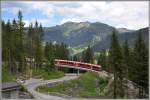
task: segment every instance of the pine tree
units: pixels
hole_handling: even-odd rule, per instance
[[[8,53],[7,44],[8,40],[7,42],[7,38],[6,34],[7,36],[6,31],[6,25],[4,21],[2,21],[2,61],[4,62],[8,61]]]
[[[49,44],[50,43],[46,42],[45,49],[44,50],[44,54],[47,61],[49,58]]]
[[[73,61],[78,61],[78,59],[77,55],[74,55],[73,57]]]
[[[12,45],[11,42],[12,44],[12,39],[11,26],[10,20],[9,19],[6,25],[6,37],[7,35],[6,42],[7,40],[6,44],[8,55],[8,60],[7,60],[9,64],[9,68],[8,66],[10,74],[12,74],[12,48],[11,50]]]
[[[98,58],[98,64],[102,66],[103,70],[108,71],[107,60],[106,51],[104,49],[101,53],[100,51],[100,54]]]
[[[42,43],[43,39],[44,33],[43,34],[44,31],[41,23],[40,22],[39,31],[39,39]]]
[[[43,49],[41,48],[43,48],[42,44],[43,34],[43,28],[41,24],[40,23],[40,27],[39,25],[37,21],[35,23],[35,29],[34,30],[35,34],[34,32],[35,36],[34,39],[35,37],[35,56],[36,66],[38,69],[41,65],[42,66],[43,53]]]
[[[84,51],[82,53],[82,58],[83,62],[89,63],[93,63],[93,55],[94,55],[92,50],[90,46],[88,46],[88,48]]]
[[[122,55],[121,48],[119,44],[117,34],[116,36],[116,32],[114,29],[112,36],[111,42],[110,53],[109,51],[110,55],[109,54],[110,58],[110,64],[113,69],[114,79],[114,91],[113,89],[114,93],[113,91],[114,95],[114,98],[121,97],[125,96],[124,95],[123,88],[123,81],[122,83],[123,79],[123,75],[122,60]]]
[[[32,76],[31,73],[32,75],[32,70],[35,66],[34,62],[35,56],[35,46],[33,38],[34,38],[34,30],[32,22],[31,24],[30,22],[27,34],[26,41],[27,42],[26,45],[26,55],[27,53],[26,57],[29,58],[29,61],[28,61],[30,65],[25,67],[27,68],[27,73],[31,76]]]
[[[18,60],[20,63],[19,67],[20,65],[19,69],[22,73],[23,72],[25,65],[24,67],[25,61],[24,62],[25,58],[24,46],[24,42],[23,44],[24,40],[24,32],[23,31],[24,29],[23,16],[21,11],[19,11],[18,14],[18,27],[19,33],[18,40],[19,38],[18,46],[18,50],[19,48],[18,53],[19,55]]]
[[[34,57],[34,53],[33,50],[34,52],[33,41],[33,34],[34,32],[32,22],[29,26],[28,33],[27,32],[29,40],[29,45],[28,43],[29,46],[29,48],[28,51],[29,49],[28,53],[30,58],[33,58]]]
[[[145,45],[143,38],[142,39],[142,35],[140,31],[139,34],[135,44],[134,51],[135,68],[134,72],[135,70],[135,75],[134,80],[139,86],[139,98],[142,98],[143,96],[143,90],[144,88],[147,92],[148,94],[148,48],[146,47],[146,43]]]
[[[16,64],[17,60],[18,52],[16,52],[18,48],[17,46],[18,40],[18,25],[16,20],[14,19],[13,18],[12,27],[12,39],[13,37],[12,42],[12,48],[11,46],[13,57],[12,56],[13,62],[13,71],[14,73],[18,73],[18,71],[17,62]]]
[[[69,52],[67,48],[67,47],[68,46],[63,43],[61,43],[60,48],[61,51],[60,52],[61,54],[60,55],[62,59],[68,59],[69,57]]]
[[[124,73],[123,71],[124,76],[126,79],[125,84],[129,83],[128,82],[127,80],[129,79],[129,69],[132,69],[130,68],[131,66],[131,59],[130,50],[128,44],[128,40],[125,40],[125,41],[123,45],[123,59]],[[126,95],[128,98],[128,87],[126,87]]]

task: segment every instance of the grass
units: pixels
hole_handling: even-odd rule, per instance
[[[47,80],[63,77],[64,76],[64,72],[58,71],[48,71],[50,72],[43,70],[45,69],[40,68],[42,69],[32,70],[32,77],[39,78],[44,78],[42,79]],[[24,79],[28,79],[30,77],[29,73],[23,73],[18,76],[15,74],[10,74],[7,69],[3,66],[2,69],[2,82],[5,82],[16,81],[17,77],[19,78],[20,77],[24,77]]]
[[[36,69],[38,70],[33,70],[32,75],[33,77],[37,77],[42,78],[45,80],[48,80],[62,77],[64,76],[64,73],[60,71],[48,71],[50,72],[43,70],[45,69]]]
[[[9,73],[8,70],[7,70],[4,68],[2,68],[2,82],[6,82],[15,81],[16,79],[16,75],[12,74]]]
[[[100,97],[103,92],[104,88],[107,86],[108,82],[108,80],[106,79],[104,79],[100,77],[95,73],[91,72],[87,72],[89,73],[86,73],[80,76],[79,78],[72,80],[64,82],[52,87],[45,86],[41,86],[36,89],[37,91],[47,93],[59,93],[69,95],[69,96],[80,97],[95,98]]]

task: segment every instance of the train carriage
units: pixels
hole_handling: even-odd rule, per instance
[[[97,71],[101,71],[102,70],[100,65],[92,64],[86,63],[75,61],[63,60],[59,59],[55,59],[54,62],[55,64],[66,65],[77,67],[89,69]]]

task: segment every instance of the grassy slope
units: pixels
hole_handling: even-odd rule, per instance
[[[64,75],[64,73],[60,71],[52,71],[48,72],[42,69],[38,69],[37,71],[33,70],[32,75],[32,77],[38,78],[42,78],[46,80],[47,80],[63,77]],[[2,82],[5,82],[16,81],[17,78],[22,77],[28,77],[29,79],[29,74],[27,74],[27,73],[17,77],[15,74],[9,74],[9,73],[4,67],[2,70]]]
[[[94,98],[101,97],[101,94],[103,94],[103,90],[106,86],[108,84],[108,80],[104,79],[99,77],[96,73],[95,73],[90,72],[86,73],[80,76],[78,79],[72,80],[65,82],[62,83],[53,87],[41,86],[38,88],[37,89],[38,91],[43,92],[55,92],[64,94],[77,97],[92,97]]]
[[[58,78],[65,76],[64,75],[64,73],[60,71],[52,71],[48,72],[43,69],[39,69],[35,71],[34,69],[32,75],[34,77],[39,77],[44,79],[47,80]]]
[[[6,82],[15,81],[16,80],[16,76],[15,75],[11,75],[6,69],[2,68],[2,82]]]

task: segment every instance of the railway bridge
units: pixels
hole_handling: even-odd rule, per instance
[[[83,70],[90,71],[98,72],[102,71],[102,67],[99,65],[87,63],[85,63],[77,61],[71,61],[67,60],[55,59],[54,62],[56,66],[69,68],[73,68],[78,70],[78,74],[79,74],[79,70]]]

